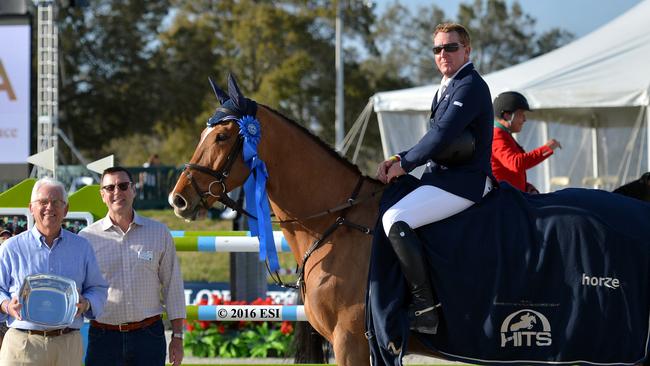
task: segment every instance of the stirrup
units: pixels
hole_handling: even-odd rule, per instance
[[[434,310],[436,307],[437,306],[433,306],[420,310],[418,310],[414,311],[414,315],[417,317],[427,312]]]
[[[413,331],[426,334],[437,334],[437,330],[439,322],[439,316],[435,309],[442,306],[439,302],[438,304],[419,310],[411,310],[412,317],[410,320],[410,324],[409,328]]]

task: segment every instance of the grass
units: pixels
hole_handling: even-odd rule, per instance
[[[228,282],[230,278],[230,253],[184,252],[178,252],[179,260],[184,281]],[[211,220],[206,218],[191,222],[187,222],[175,216],[172,210],[140,210],[137,214],[157,220],[167,225],[170,230],[201,231],[228,230],[233,230],[232,221],[228,220]],[[295,268],[296,264],[292,253],[278,253],[281,268]],[[295,282],[295,276],[281,276],[282,281]]]

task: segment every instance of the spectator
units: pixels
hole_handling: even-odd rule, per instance
[[[9,239],[0,246],[0,321],[6,321],[10,329],[6,333],[6,341],[0,350],[0,365],[6,366],[29,365],[48,365],[57,366],[81,364],[83,351],[81,338],[79,330],[83,324],[81,314],[91,319],[100,314],[103,310],[107,295],[107,283],[103,278],[96,261],[94,253],[87,240],[60,228],[68,209],[66,190],[61,183],[49,178],[44,178],[36,182],[33,188],[29,209],[34,218],[35,226],[30,230]],[[66,328],[50,327],[34,323],[22,318],[21,313],[22,304],[18,302],[19,291],[26,276],[34,274],[52,274],[66,277],[76,282],[80,294],[76,320]]]
[[[139,177],[141,191],[140,192],[140,199],[144,199],[148,200],[156,197],[157,184],[156,173],[151,171],[143,171]],[[148,159],[143,165],[144,168],[157,168],[160,164],[160,160],[158,154],[152,154]]]
[[[19,226],[15,226],[13,229],[13,236],[15,236],[25,231],[26,231],[26,225],[21,225]]]
[[[17,227],[22,226],[19,224],[21,224],[19,219],[18,216],[13,216],[12,220],[11,222],[13,227]]]
[[[104,314],[95,321],[91,321],[85,366],[129,364],[147,366],[164,366],[166,345],[161,314],[165,309],[171,322],[173,334],[169,347],[169,362],[176,366],[181,364],[183,357],[183,321],[185,317],[185,303],[182,279],[174,244],[168,229],[164,224],[139,216],[132,207],[136,194],[131,174],[123,167],[113,167],[104,171],[101,180],[101,198],[108,208],[107,216],[82,230],[81,235],[90,241],[96,253],[99,265],[109,283],[109,298]]]
[[[526,170],[535,166],[551,156],[556,148],[561,148],[560,143],[553,138],[543,145],[527,153],[516,141],[512,135],[521,131],[526,120],[526,111],[530,111],[529,105],[525,97],[518,92],[510,91],[499,94],[495,99],[494,104],[495,121],[494,126],[494,134],[492,146],[492,156],[491,163],[493,174],[498,181],[505,181],[522,191],[529,193],[540,193],[532,184],[527,182]]]
[[[11,231],[5,229],[0,232],[0,244],[7,240],[8,239],[13,236]]]

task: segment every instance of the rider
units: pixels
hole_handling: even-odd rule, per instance
[[[522,94],[514,91],[510,91],[499,94],[494,101],[494,111],[495,117],[492,148],[492,155],[491,164],[493,173],[498,181],[505,181],[522,191],[529,193],[540,193],[532,184],[527,182],[526,171],[553,155],[555,149],[562,146],[557,140],[551,139],[543,145],[527,153],[516,141],[512,135],[521,131],[526,120],[525,112],[530,110],[527,100]]]
[[[377,175],[382,182],[387,183],[423,164],[427,164],[427,168],[421,179],[423,185],[405,196],[386,211],[382,218],[383,227],[396,254],[412,295],[410,314],[412,318],[411,329],[423,333],[436,334],[438,320],[433,293],[423,253],[423,244],[412,229],[447,218],[468,208],[483,198],[492,188],[490,164],[493,112],[489,88],[469,60],[471,48],[470,37],[466,29],[461,24],[445,23],[437,26],[433,34],[435,62],[443,77],[432,104],[429,130],[415,146],[380,163]],[[467,161],[444,165],[435,161],[438,154],[467,129],[471,131],[475,139],[475,151]]]

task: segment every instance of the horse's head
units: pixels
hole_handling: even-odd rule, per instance
[[[201,134],[199,142],[189,163],[185,164],[185,168],[169,197],[169,202],[174,209],[176,216],[187,219],[194,219],[200,209],[208,209],[217,201],[230,203],[227,192],[243,184],[250,171],[243,161],[241,154],[243,143],[243,138],[240,134],[238,120],[245,115],[255,116],[257,107],[255,102],[244,97],[241,93],[234,77],[229,74],[228,87],[228,94],[218,88],[210,78],[210,83],[220,104],[208,122],[207,126]]]

